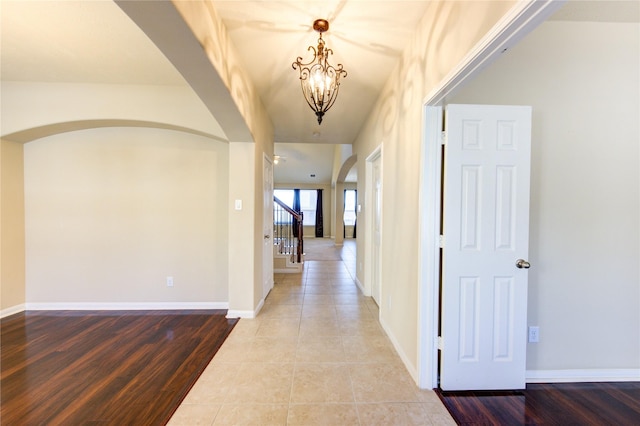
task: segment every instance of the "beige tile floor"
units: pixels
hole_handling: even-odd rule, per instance
[[[275,274],[275,285],[256,319],[241,319],[169,422],[169,426],[223,425],[456,425],[433,391],[419,389],[409,375],[378,321],[378,308],[371,298],[362,295],[352,278],[355,257],[352,246],[345,245],[341,261],[306,261],[302,274]]]

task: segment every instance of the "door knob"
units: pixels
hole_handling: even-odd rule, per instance
[[[268,235],[264,235],[264,239],[269,239],[270,237],[270,235],[266,234]]]
[[[520,269],[529,269],[531,265],[530,264],[529,262],[524,260],[525,259],[518,259],[516,262],[516,267]]]

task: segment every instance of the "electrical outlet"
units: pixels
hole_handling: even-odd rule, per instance
[[[174,283],[173,278],[172,276],[167,276],[166,279],[166,283],[167,287],[173,287]]]
[[[531,343],[538,343],[539,341],[539,327],[537,326],[530,326],[528,330],[528,341]]]

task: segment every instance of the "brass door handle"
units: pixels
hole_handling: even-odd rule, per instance
[[[520,269],[529,269],[531,265],[530,264],[529,262],[524,260],[525,259],[518,259],[516,262],[516,267]]]

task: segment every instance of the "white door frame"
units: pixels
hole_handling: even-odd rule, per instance
[[[440,211],[441,201],[441,167],[442,159],[440,138],[443,120],[443,110],[441,106],[424,106],[423,135],[423,148],[420,161],[419,222],[419,279],[418,298],[419,302],[418,317],[418,385],[422,388],[438,388],[438,346],[439,302],[440,250],[439,243],[441,215]]]
[[[265,275],[265,268],[271,271],[267,277],[263,276],[263,281],[262,285],[263,289],[262,300],[264,300],[274,285],[273,270],[274,255],[273,248],[273,193],[274,189],[273,176],[273,160],[265,153],[263,153],[263,186],[262,190],[263,194],[263,208],[266,207],[262,214],[263,218],[262,219],[263,224],[262,229],[262,239],[266,236],[267,227],[269,227],[268,239],[271,244],[271,250],[265,250],[265,241],[263,241],[263,263],[262,267],[263,275]],[[264,176],[268,165],[271,169],[270,184],[270,188],[265,188],[265,183]],[[272,218],[269,222],[265,220],[267,216]],[[269,190],[270,194],[265,194],[265,189]],[[266,256],[264,255],[267,251],[270,253]]]
[[[382,144],[379,144],[365,160],[365,199],[364,214],[365,218],[364,237],[364,265],[367,265],[364,271],[364,288],[361,289],[365,296],[372,296],[372,282],[373,248],[373,211],[374,207],[373,200],[373,195],[374,191],[371,184],[373,173],[373,163],[378,157],[382,160],[383,151],[382,150]]]
[[[442,107],[450,97],[465,83],[473,79],[486,67],[544,21],[564,4],[566,0],[527,0],[516,4],[494,27],[462,61],[459,66],[446,76],[440,83],[423,101],[423,125],[419,198],[419,259],[418,296],[419,300],[418,319],[418,385],[422,388],[438,388],[438,347],[437,343],[439,310],[439,251],[441,160],[440,139],[442,124]]]

